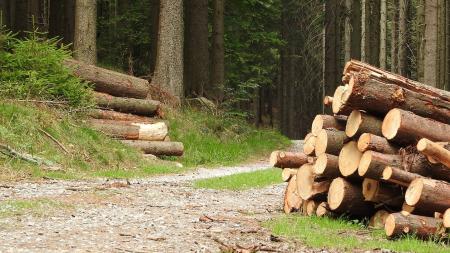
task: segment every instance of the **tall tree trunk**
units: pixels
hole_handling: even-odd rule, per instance
[[[438,0],[425,0],[425,42],[424,65],[424,82],[429,85],[436,87],[438,87],[438,66],[437,62],[438,56]]]
[[[341,82],[341,69],[339,68],[340,62],[340,24],[339,20],[340,12],[340,7],[339,0],[330,0],[325,2],[325,21],[324,50],[324,90],[325,94],[331,94],[335,89]]]
[[[351,33],[352,35],[352,25],[351,21],[352,9],[352,4],[353,0],[345,0],[345,17],[344,46],[344,58],[345,62],[349,61],[351,58],[352,38]]]
[[[0,21],[1,25],[8,27],[9,27],[9,12],[10,14],[9,5],[9,0],[0,0],[0,13],[1,17]]]
[[[351,58],[354,59],[360,60],[361,58],[361,0],[353,0],[351,14],[352,33],[351,42]]]
[[[380,36],[380,0],[369,0],[369,15],[365,17],[368,18],[369,24],[369,59],[369,63],[375,66],[379,66]]]
[[[96,39],[96,24],[97,20],[96,5],[96,0],[76,0],[75,11],[75,22],[74,45],[74,57],[78,60],[82,61],[89,64],[96,64],[97,60]]]
[[[153,74],[155,70],[156,64],[157,54],[157,50],[158,46],[157,46],[159,26],[160,4],[160,0],[150,0],[151,2],[151,8],[150,12],[151,18],[151,34],[150,55],[151,59],[150,60],[150,74]]]
[[[417,3],[416,23],[417,25],[416,30],[417,28],[417,51],[416,55],[417,63],[416,61],[417,80],[420,82],[424,82],[424,48],[425,44],[424,29],[424,24],[425,20],[424,11],[425,0],[418,0]]]
[[[369,54],[370,46],[369,25],[369,16],[368,18],[369,12],[369,5],[368,1],[371,1],[369,0],[362,0],[361,8],[362,12],[361,18],[362,22],[361,39],[361,60],[364,62],[368,62],[370,57]]]
[[[209,35],[208,28],[208,0],[190,0],[185,2],[186,11],[185,20],[185,46],[184,51],[185,59],[184,63],[185,95],[188,96],[203,96],[204,87],[208,87],[209,83],[209,46],[208,39]]]
[[[439,69],[438,76],[439,74],[438,81],[438,87],[442,89],[447,89],[447,82],[446,75],[447,77],[446,68],[446,50],[447,52],[446,43],[446,22],[447,24],[446,15],[446,0],[438,0],[438,53],[438,61]]]
[[[151,83],[162,88],[173,95],[181,99],[183,96],[183,46],[184,42],[183,15],[183,1],[179,0],[161,0],[160,5],[159,26],[158,41],[157,56],[154,76]]]
[[[386,41],[387,35],[387,26],[386,28],[387,22],[387,0],[381,0],[380,13],[380,55],[379,53],[380,68],[385,69],[386,69],[387,43],[387,39]]]
[[[225,79],[224,47],[224,0],[213,0],[213,20],[212,35],[211,76],[211,85],[208,89],[208,94],[212,94],[209,96],[217,100],[221,100],[223,96],[222,92]]]
[[[14,32],[19,32],[20,35],[24,35],[24,31],[28,31],[28,20],[29,22],[28,15],[27,16],[28,11],[27,0],[18,0],[14,1],[11,2],[15,3],[13,5],[14,11],[14,15],[12,15],[13,22],[13,26],[11,27]]]
[[[398,73],[401,75],[406,76],[406,69],[407,57],[406,53],[407,29],[406,24],[407,26],[407,18],[408,0],[397,0],[400,2],[398,3],[399,9],[399,19],[398,23],[399,27],[398,44]]]
[[[392,10],[391,15],[392,24],[391,31],[391,72],[398,73],[398,56],[397,58],[398,52],[398,35],[399,19],[398,6],[398,2],[397,0],[393,0]]]

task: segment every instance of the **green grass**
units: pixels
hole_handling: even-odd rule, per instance
[[[188,166],[204,166],[208,167],[218,165],[231,165],[246,161],[252,158],[267,154],[275,149],[285,147],[290,144],[289,140],[278,132],[270,129],[256,129],[246,122],[241,119],[231,117],[223,114],[215,115],[211,113],[203,112],[192,110],[183,110],[185,111],[169,114],[170,130],[171,139],[183,142],[185,147],[185,156],[179,161]]]
[[[58,201],[44,198],[38,199],[11,200],[1,201],[0,204],[0,218],[4,218],[14,216],[18,216],[27,214],[35,216],[41,216],[48,215],[50,210],[71,208],[72,206]]]
[[[275,168],[263,170],[252,172],[242,173],[226,176],[207,179],[198,180],[194,182],[194,186],[198,188],[223,189],[234,190],[243,190],[253,188],[260,188],[271,185],[275,184],[282,183],[280,175],[280,170]]]
[[[437,253],[442,252],[450,252],[450,247],[438,243],[438,242],[418,240],[411,236],[407,236],[398,240],[387,240],[383,230],[370,230],[359,224],[343,219],[337,219],[313,217],[308,217],[293,215],[289,215],[276,218],[265,223],[264,226],[270,228],[275,235],[288,237],[298,239],[310,247],[335,249],[350,252],[355,249],[369,250],[380,249],[388,249],[397,252]]]

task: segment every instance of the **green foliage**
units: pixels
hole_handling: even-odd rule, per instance
[[[424,241],[417,239],[412,236],[406,236],[399,240],[392,241],[387,239],[383,230],[371,230],[344,219],[337,219],[299,216],[290,215],[292,216],[282,216],[266,222],[264,225],[272,230],[275,235],[281,236],[285,236],[298,239],[310,247],[336,249],[340,251],[346,251],[350,252],[362,250],[388,249],[397,252],[416,252],[420,253],[437,252],[449,252],[450,250],[445,244],[439,245],[439,242],[431,241]]]
[[[199,180],[194,183],[195,187],[201,188],[218,189],[239,190],[243,190],[253,188],[262,188],[270,185],[277,184],[282,182],[280,175],[280,169],[272,168],[273,169],[262,170],[253,172],[243,173],[220,177],[211,178],[207,179]]]
[[[171,139],[183,142],[185,147],[185,154],[180,161],[187,166],[194,166],[203,165],[207,166],[220,165],[230,165],[245,161],[252,157],[265,154],[277,148],[287,146],[290,140],[273,130],[256,129],[241,118],[233,117],[226,114],[211,115],[211,113],[202,112],[191,110],[185,110],[179,113],[173,112],[169,115]]]
[[[65,47],[57,47],[57,39],[45,39],[43,35],[36,32],[31,32],[26,38],[19,40],[12,34],[2,30],[0,34],[0,94],[4,97],[20,99],[32,99],[62,101],[67,102],[72,106],[77,107],[88,106],[92,104],[91,99],[90,86],[86,83],[73,76],[69,70],[62,64],[64,60],[70,56],[70,51]]]

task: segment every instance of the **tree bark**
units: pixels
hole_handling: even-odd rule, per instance
[[[298,168],[302,166],[304,164],[308,163],[308,156],[301,152],[292,152],[278,151],[274,151],[270,156],[270,165],[274,167],[283,168]]]
[[[140,149],[146,154],[152,154],[158,156],[182,156],[184,151],[183,143],[179,142],[172,142],[152,141],[130,140],[122,140],[121,142],[134,148]]]
[[[159,101],[148,100],[131,98],[124,98],[111,96],[103,93],[95,92],[94,95],[95,101],[100,108],[105,108],[114,110],[120,112],[124,113],[128,113],[145,116],[163,116],[163,111],[162,113],[161,105]]]
[[[391,31],[391,72],[396,73],[398,73],[398,56],[397,58],[398,53],[399,27],[399,21],[398,2],[397,0],[393,0],[393,5],[391,9],[392,10],[391,19],[392,20]]]
[[[328,203],[330,208],[333,212],[342,213],[348,213],[355,216],[368,216],[372,214],[374,209],[372,205],[368,202],[364,201],[364,196],[363,198],[361,187],[357,185],[351,183],[347,181],[343,178],[335,178],[332,182],[329,188],[328,199]]]
[[[130,114],[117,112],[109,110],[93,109],[88,112],[88,115],[94,119],[105,120],[124,121],[138,123],[147,123],[151,124],[160,122],[163,120],[147,117]]]
[[[386,166],[382,174],[382,179],[389,182],[406,187],[408,187],[410,183],[414,180],[418,178],[422,178],[422,176],[418,175],[418,174],[406,171],[397,167],[390,166]]]
[[[405,194],[405,201],[408,205],[416,207],[422,209],[426,208],[431,211],[444,212],[450,207],[450,184],[446,182],[442,181],[424,178],[418,178],[411,182]]]
[[[223,96],[222,92],[225,79],[225,70],[224,47],[224,4],[225,0],[213,0],[213,14],[212,37],[211,74],[211,85],[208,89],[208,92],[212,94],[210,96],[217,100],[221,101]]]
[[[97,61],[97,57],[96,40],[97,32],[96,27],[97,19],[96,0],[76,0],[75,11],[75,20],[74,43],[74,58],[78,60],[86,63],[95,65]]]
[[[387,0],[381,0],[380,5],[380,53],[379,57],[380,65],[379,65],[381,69],[386,69],[387,48]]]
[[[163,89],[167,92],[180,99],[183,97],[183,48],[184,41],[183,14],[183,0],[161,0],[160,3],[159,28],[158,36],[157,57],[155,65],[155,72],[151,84],[155,86]]]
[[[408,0],[398,0],[399,2],[398,6],[399,6],[399,24],[398,47],[398,73],[403,76],[406,76],[407,64],[407,47],[406,43],[407,39],[407,16]]]
[[[340,0],[330,0],[325,2],[325,17],[324,40],[324,84],[324,92],[328,93],[333,90],[339,85],[341,76],[340,73],[340,54],[341,50],[340,45],[340,24],[339,20],[340,16]]]
[[[426,0],[425,3],[425,42],[424,65],[424,82],[431,86],[438,87],[438,49],[438,0]]]
[[[156,123],[152,124],[138,123],[123,122],[111,120],[102,120],[92,119],[88,122],[93,128],[102,132],[109,136],[120,139],[133,140],[160,141],[164,140],[168,134],[168,129],[167,125],[163,122]]]
[[[394,237],[399,236],[405,234],[414,234],[422,238],[429,238],[434,235],[438,235],[443,233],[446,231],[442,227],[442,220],[429,217],[414,215],[408,215],[406,216],[400,213],[393,213],[388,216],[386,220],[385,229],[386,235],[389,237]]]
[[[358,149],[362,152],[366,152],[364,151],[370,150],[381,153],[388,154],[397,154],[399,150],[399,148],[392,144],[388,142],[386,138],[375,135],[368,133],[363,133],[358,140]]]
[[[372,151],[366,151],[362,156],[358,168],[358,174],[362,177],[369,178],[377,180],[381,179],[385,166],[393,166],[391,167],[401,166],[402,162],[402,157],[398,155],[389,155],[376,152]]]

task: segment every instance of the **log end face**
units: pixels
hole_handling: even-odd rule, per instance
[[[313,166],[313,171],[316,175],[320,175],[323,174],[326,168],[328,161],[328,159],[327,154],[323,153],[324,154],[319,155]]]
[[[405,194],[405,200],[406,204],[411,205],[409,206],[414,206],[418,203],[421,196],[424,184],[424,180],[421,178],[417,178],[411,182]]]
[[[445,228],[450,228],[450,208],[446,210],[443,215],[443,224]]]
[[[312,165],[308,164],[304,164],[298,169],[296,177],[297,181],[297,191],[299,195],[302,199],[306,200],[310,198],[312,194],[314,179],[313,174],[313,170]]]
[[[383,136],[389,140],[391,140],[395,138],[401,125],[401,111],[398,109],[393,109],[388,112],[383,121],[382,126],[382,132]]]
[[[344,145],[339,155],[339,161],[338,161],[340,173],[344,176],[349,176],[354,174],[358,169],[359,162],[361,158],[362,153],[358,150],[356,141],[351,141]]]
[[[344,86],[340,86],[336,88],[335,92],[333,97],[332,110],[334,114],[338,114],[341,108],[342,103],[341,101],[342,95],[344,92],[345,88]]]
[[[347,122],[345,132],[348,137],[352,137],[356,135],[359,129],[362,122],[362,116],[360,111],[358,110],[353,110],[349,116]]]
[[[392,176],[393,171],[392,167],[388,166],[383,170],[382,177],[382,179],[385,180],[389,180]]]
[[[330,186],[327,200],[330,210],[334,210],[338,209],[341,205],[344,198],[345,192],[345,180],[342,178],[337,178],[332,181],[332,182]]]
[[[369,149],[368,148],[370,144],[371,140],[372,137],[370,133],[364,133],[359,137],[358,141],[357,146],[358,144],[358,149],[362,152],[364,152]]]
[[[321,129],[318,134],[316,139],[315,146],[315,152],[316,156],[320,156],[320,155],[325,153],[327,148],[328,138],[327,132],[325,129]]]
[[[273,151],[270,156],[269,160],[270,166],[275,167],[276,167],[278,160],[279,153],[282,151]]]
[[[423,138],[417,143],[417,147],[416,145],[418,151],[421,152],[425,151],[427,149],[429,142],[429,140],[425,138]]]
[[[312,134],[317,136],[320,131],[323,127],[323,120],[322,115],[317,115],[314,119],[311,126],[311,132]]]
[[[385,230],[386,236],[391,237],[394,235],[395,230],[395,226],[396,222],[395,217],[393,214],[391,214],[387,216],[385,223]]]
[[[364,197],[366,201],[373,201],[375,198],[379,186],[379,182],[376,180],[366,178],[363,180],[362,187],[362,192]]]
[[[358,175],[362,177],[366,174],[370,166],[372,159],[372,151],[365,151],[361,157],[358,167]]]

